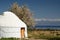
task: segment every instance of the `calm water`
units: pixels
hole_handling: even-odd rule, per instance
[[[36,21],[36,25],[35,28],[40,29],[60,29],[60,21]]]
[[[35,27],[35,28],[40,29],[60,29],[60,26],[42,26],[38,25],[36,26]]]

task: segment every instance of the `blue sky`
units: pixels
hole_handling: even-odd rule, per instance
[[[0,0],[0,13],[1,13],[8,10],[14,2],[17,2],[20,6],[24,4],[25,4],[29,7],[27,8],[31,8],[30,9],[34,15],[34,18],[46,18],[50,19],[48,18],[53,19],[60,19],[60,0]]]

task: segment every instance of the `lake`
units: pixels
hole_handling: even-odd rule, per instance
[[[42,25],[36,25],[35,28],[38,29],[60,29],[60,26],[54,26],[48,25],[50,26],[44,25],[46,26]]]

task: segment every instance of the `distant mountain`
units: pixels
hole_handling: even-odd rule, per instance
[[[38,25],[43,26],[43,25],[46,26],[60,26],[60,19],[36,19],[35,21],[37,26]]]

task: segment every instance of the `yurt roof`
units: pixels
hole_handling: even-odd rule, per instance
[[[0,26],[5,27],[26,27],[26,24],[17,17],[14,13],[7,11],[2,13],[4,14],[2,15],[0,15]]]

